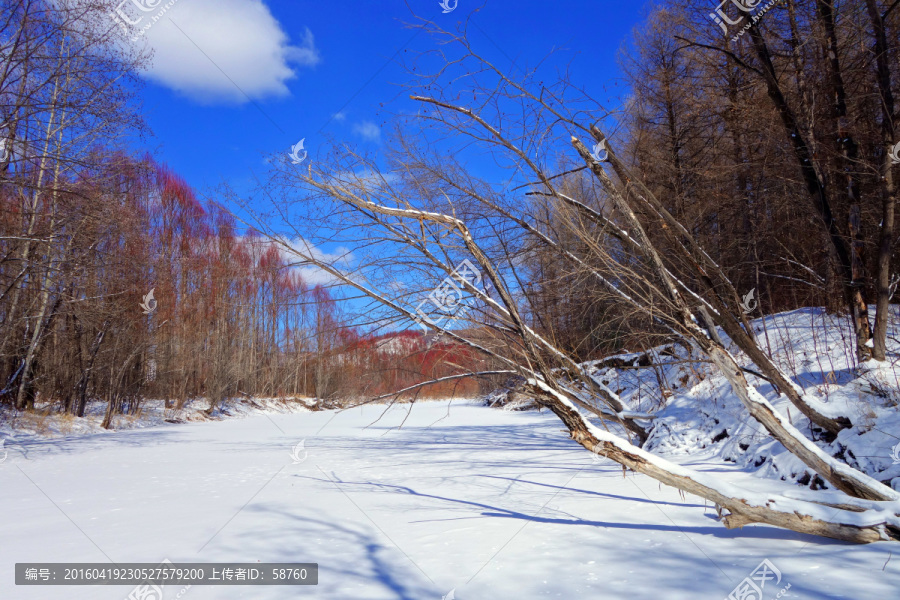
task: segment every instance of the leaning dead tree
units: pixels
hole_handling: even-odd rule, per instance
[[[900,539],[900,494],[825,452],[777,410],[744,374],[748,361],[802,412],[809,428],[832,434],[852,425],[852,418],[806,395],[756,343],[736,291],[723,269],[616,153],[587,106],[597,106],[565,80],[549,85],[530,72],[512,76],[473,51],[467,38],[432,29],[446,41],[439,56],[422,56],[412,100],[420,109],[400,120],[387,169],[347,148],[336,148],[331,160],[296,166],[284,163],[267,189],[289,230],[271,230],[261,219],[254,225],[301,264],[313,265],[371,302],[369,313],[382,311],[419,324],[480,353],[490,361],[492,373],[516,373],[523,383],[520,389],[558,416],[578,444],[629,469],[715,503],[727,528],[759,523],[855,542]],[[634,409],[533,324],[526,271],[537,255],[552,255],[571,275],[598,284],[604,292],[598,300],[647,319],[658,333],[700,350],[722,372],[746,410],[777,441],[837,490],[818,492],[758,493],[675,464],[641,449],[652,416]],[[338,241],[352,248],[356,261],[333,260],[314,245]],[[465,306],[465,313],[438,317],[419,302],[432,287],[431,302],[440,308]],[[453,155],[438,149],[443,142],[462,140],[463,150]],[[718,336],[721,327],[741,353],[737,356]],[[499,168],[483,169],[485,154]],[[460,102],[460,87],[474,100]]]

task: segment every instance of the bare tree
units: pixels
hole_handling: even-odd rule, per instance
[[[472,326],[459,328],[459,316],[451,320],[423,319],[443,336],[467,345],[523,379],[522,388],[559,417],[578,443],[629,468],[717,503],[729,528],[756,522],[858,542],[900,538],[896,510],[883,511],[876,502],[897,502],[900,494],[822,451],[773,407],[748,380],[739,361],[718,338],[715,325],[721,325],[747,357],[817,425],[835,432],[848,424],[821,411],[755,344],[736,291],[722,268],[616,155],[601,130],[590,125],[589,99],[564,80],[550,85],[531,72],[512,77],[475,52],[464,35],[452,35],[429,23],[425,25],[445,41],[435,72],[419,76],[418,87],[429,92],[410,96],[423,106],[398,130],[389,173],[348,148],[336,148],[329,163],[314,162],[301,170],[286,164],[276,175],[277,207],[297,236],[307,240],[352,242],[365,258],[351,268],[325,259],[309,246],[284,244],[284,233],[256,222],[273,243],[279,243],[303,263],[315,265],[377,304],[369,309],[420,321],[427,315],[413,308],[407,299],[427,292],[422,273],[442,291],[471,297],[471,307],[464,317]],[[788,450],[842,492],[832,496],[790,498],[739,490],[654,456],[585,418],[582,409],[602,423],[617,424],[640,445],[650,416],[632,408],[526,320],[530,300],[523,294],[522,257],[538,248],[556,255],[560,263],[599,282],[608,292],[607,299],[644,315],[672,337],[699,349],[720,369],[751,416]],[[474,176],[461,157],[436,150],[435,141],[453,139],[472,145],[506,169],[509,180],[499,184]],[[299,201],[307,218],[314,209],[326,237],[316,240],[314,231],[291,220]],[[664,230],[669,244],[664,255],[648,234],[650,227]],[[470,106],[456,102],[456,76],[474,98]],[[463,258],[478,267],[478,278],[460,276]],[[587,193],[581,200],[565,190],[579,183]],[[593,152],[577,137],[585,135],[595,138]],[[529,191],[516,194],[509,184],[521,182]],[[496,344],[472,331],[491,330]],[[604,160],[612,164],[612,177],[603,168]]]

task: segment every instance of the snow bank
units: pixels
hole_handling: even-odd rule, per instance
[[[828,441],[825,432],[811,427],[809,421],[765,380],[748,372],[746,377],[780,413],[830,455],[843,458],[850,465],[900,490],[900,352],[899,319],[895,306],[888,332],[888,361],[883,364],[873,361],[860,365],[855,362],[852,334],[845,319],[816,308],[799,309],[750,321],[759,344],[825,414],[849,416],[855,427],[842,431],[835,440]],[[624,353],[584,364],[596,381],[608,387],[634,410],[656,414],[645,450],[669,456],[703,455],[711,460],[730,461],[762,478],[787,480],[813,489],[828,488],[826,483],[776,441],[748,414],[724,377],[699,353],[677,344],[666,344],[645,352]],[[487,398],[486,404],[521,410],[533,407],[507,390],[500,390]],[[746,369],[756,370],[722,331],[720,335],[730,350]]]
[[[151,399],[143,400],[137,413],[133,415],[116,415],[113,422],[113,430],[137,429],[157,426],[168,423],[178,423],[211,421],[264,414],[276,414],[309,412],[316,403],[312,398],[234,398],[224,401],[211,413],[206,413],[210,403],[205,398],[189,399],[181,409],[166,406],[163,400]],[[57,406],[38,406],[34,412],[15,411],[5,407],[0,407],[0,441],[4,441],[7,449],[13,446],[15,441],[36,438],[51,438],[86,435],[109,432],[101,426],[108,406],[105,402],[88,402],[84,418],[53,412]]]

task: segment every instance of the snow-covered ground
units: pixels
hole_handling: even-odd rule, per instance
[[[188,399],[181,408],[167,407],[164,401],[159,399],[143,400],[136,415],[115,415],[111,429],[122,430],[153,427],[168,423],[180,423],[228,419],[266,413],[307,412],[315,405],[315,399],[298,397],[282,399],[274,398],[231,398],[219,404],[212,414],[208,413],[209,403],[205,398]],[[103,401],[89,401],[86,406],[84,417],[79,418],[66,414],[59,414],[59,405],[39,404],[34,411],[16,411],[7,405],[0,406],[0,442],[24,441],[36,438],[77,436],[93,433],[105,433],[109,431],[101,426],[107,409],[107,403]]]
[[[713,508],[641,475],[627,474],[609,460],[595,460],[567,437],[558,421],[548,413],[500,411],[458,401],[392,407],[370,406],[350,410],[257,415],[239,419],[181,424],[56,439],[29,437],[7,444],[8,457],[0,466],[0,598],[125,600],[130,587],[17,587],[12,583],[15,562],[159,562],[166,558],[176,562],[318,562],[320,584],[315,588],[194,586],[181,594],[182,599],[282,598],[439,600],[453,590],[458,600],[554,598],[723,599],[766,558],[780,571],[781,582],[768,581],[762,599],[783,598],[896,599],[900,560],[896,542],[855,546],[762,526],[731,532],[715,521]],[[791,483],[761,480],[741,466],[722,462],[711,448],[674,456],[675,461],[740,482],[786,489]],[[166,599],[174,599],[181,589],[168,586]]]
[[[847,463],[900,490],[900,335],[897,311],[893,312],[887,336],[888,359],[883,365],[871,360],[860,368],[855,362],[846,318],[827,314],[820,308],[804,308],[752,320],[758,343],[772,355],[783,369],[826,414],[848,417],[855,426],[842,431],[834,441],[824,442],[822,432],[810,431],[810,422],[766,381],[747,372],[748,379],[784,415],[832,456],[842,456]],[[791,480],[816,490],[828,485],[766,433],[765,429],[748,414],[724,377],[710,365],[688,361],[687,349],[675,344],[655,349],[650,355],[658,368],[611,368],[596,360],[594,378],[618,391],[633,409],[657,413],[653,431],[645,449],[666,455],[694,455],[698,449],[712,448],[723,461],[735,462],[761,477]],[[634,362],[641,354],[615,356],[622,362]],[[730,348],[747,367],[754,367],[734,346]]]

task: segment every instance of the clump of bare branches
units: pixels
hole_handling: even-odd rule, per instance
[[[823,451],[774,408],[749,380],[716,331],[721,328],[752,363],[817,428],[832,435],[853,424],[849,416],[835,416],[802,391],[758,345],[727,267],[669,208],[625,159],[597,124],[605,115],[585,92],[564,79],[552,82],[533,71],[506,72],[476,52],[466,35],[448,32],[427,21],[422,25],[443,42],[435,52],[418,57],[410,98],[419,108],[399,120],[387,168],[347,147],[336,147],[327,161],[314,161],[300,170],[286,164],[275,173],[270,190],[287,225],[313,243],[350,243],[360,257],[352,266],[336,264],[301,246],[291,249],[301,262],[317,266],[369,300],[369,318],[420,319],[415,300],[448,280],[467,303],[453,318],[428,324],[442,335],[479,353],[497,370],[514,372],[521,380],[518,390],[558,415],[578,443],[629,468],[716,503],[728,528],[757,522],[857,542],[900,538],[899,494]],[[576,299],[566,288],[547,296],[552,285],[588,286],[599,305],[595,326],[609,325],[605,335],[624,325],[646,324],[653,340],[673,340],[699,350],[721,371],[751,417],[795,456],[841,492],[838,496],[790,498],[735,488],[713,478],[681,467],[641,450],[651,415],[634,410],[579,362],[581,347],[544,316],[544,305]],[[456,276],[463,260],[478,266],[478,282]],[[563,317],[583,308],[574,302],[555,313]],[[282,234],[258,222],[274,242]],[[540,273],[543,292],[534,294],[535,273]],[[304,227],[313,214],[317,227]],[[614,433],[620,426],[630,440]]]

